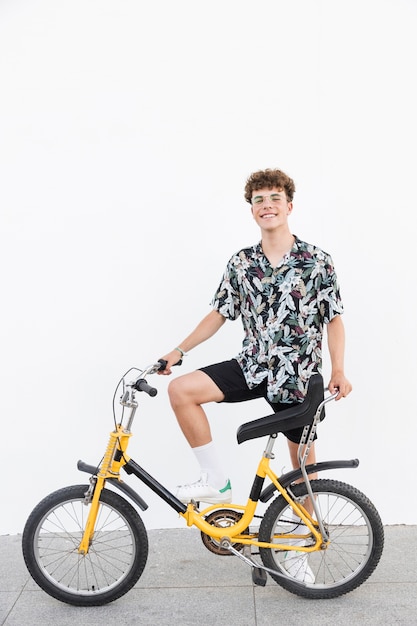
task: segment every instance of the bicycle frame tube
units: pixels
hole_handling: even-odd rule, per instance
[[[179,500],[167,489],[145,470],[132,459],[125,456],[126,462],[123,468],[127,474],[133,474],[138,478],[176,511],[181,514],[185,513],[188,507]]]
[[[311,465],[307,465],[305,469],[307,474],[318,473],[326,470],[346,468],[357,468],[359,465],[359,459],[351,459],[349,460],[340,460],[319,462]],[[282,486],[286,488],[298,480],[303,478],[302,470],[299,467],[298,469],[292,470],[279,476],[279,481]],[[273,497],[275,492],[277,489],[274,484],[269,484],[262,492],[260,496],[260,501],[265,503]]]

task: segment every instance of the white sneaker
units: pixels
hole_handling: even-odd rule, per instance
[[[313,584],[315,581],[315,577],[308,563],[308,553],[290,550],[286,552],[283,565],[286,571],[294,578],[305,583]],[[303,546],[307,545],[309,532],[307,528],[293,511],[291,511],[290,516],[291,524],[294,524],[294,528],[290,531],[297,534],[306,535],[305,539],[301,537],[290,541],[290,544],[296,546]]]
[[[284,558],[284,567],[291,576],[297,580],[307,583],[313,584],[315,581],[315,577],[308,563],[308,554],[300,551],[287,551]]]
[[[204,501],[203,502],[215,504],[228,503],[232,501],[232,492],[230,480],[228,480],[224,488],[219,490],[212,487],[208,484],[207,478],[207,474],[202,474],[199,480],[191,484],[188,484],[177,486],[175,494],[178,499],[185,504],[193,500],[196,502]]]

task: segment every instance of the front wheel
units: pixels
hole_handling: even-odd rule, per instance
[[[371,575],[379,561],[383,550],[384,536],[383,526],[379,514],[368,498],[357,489],[347,484],[333,480],[312,480],[311,486],[330,541],[326,549],[308,553],[300,551],[286,550],[285,546],[314,545],[314,540],[288,503],[281,495],[274,500],[266,511],[259,529],[259,541],[281,544],[285,547],[279,549],[261,548],[260,553],[263,564],[278,573],[269,572],[272,578],[285,589],[300,596],[315,599],[328,599],[340,596],[358,587]],[[296,501],[301,504],[305,503],[308,497],[305,484],[301,483],[291,486],[291,491]]]
[[[106,604],[120,597],[133,587],[143,572],[148,557],[148,540],[146,530],[140,517],[133,507],[119,495],[106,489],[102,489],[94,534],[87,555],[82,555],[77,551],[83,534],[90,507],[84,503],[88,485],[76,485],[61,489],[49,495],[36,506],[27,520],[22,537],[22,546],[25,563],[32,577],[41,588],[56,599],[76,606],[94,606]]]

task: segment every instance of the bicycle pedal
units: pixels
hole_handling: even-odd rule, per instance
[[[254,584],[260,586],[265,586],[267,581],[267,576],[266,571],[258,567],[257,567],[252,568],[252,579]]]

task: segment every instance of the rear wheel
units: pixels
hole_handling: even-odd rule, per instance
[[[61,489],[49,495],[36,506],[27,520],[22,537],[22,548],[26,565],[32,577],[41,588],[54,598],[73,605],[84,606],[103,605],[120,597],[133,587],[141,575],[146,564],[148,552],[148,542],[146,530],[140,517],[132,506],[119,495],[106,489],[102,490],[95,530],[88,553],[84,556],[77,551],[83,534],[90,507],[84,503],[88,485],[76,485]]]
[[[383,526],[379,514],[368,498],[354,487],[338,481],[330,480],[315,480],[310,483],[327,532],[330,538],[330,543],[327,549],[309,553],[294,550],[261,548],[260,553],[263,564],[270,569],[276,570],[277,574],[269,572],[272,578],[280,585],[292,593],[308,598],[324,599],[338,597],[358,587],[371,575],[379,561],[383,550],[384,536]],[[269,506],[260,525],[259,541],[288,545],[314,545],[314,540],[299,518],[294,517],[292,509],[283,496],[279,496]],[[308,497],[305,483],[292,485],[291,490],[297,502],[304,503]],[[289,534],[298,535],[298,539],[283,537]]]

